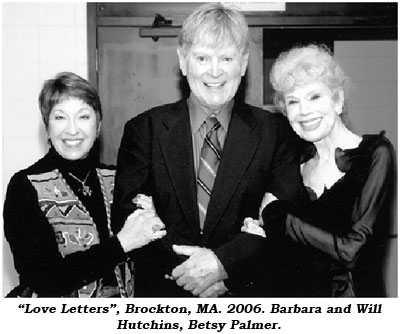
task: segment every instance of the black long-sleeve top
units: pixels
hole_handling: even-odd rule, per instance
[[[396,178],[394,151],[389,141],[382,135],[364,135],[360,144],[357,148],[349,150],[336,149],[336,162],[340,170],[346,174],[318,198],[312,195],[309,205],[298,207],[292,203],[281,201],[274,202],[267,206],[263,212],[267,238],[288,249],[286,265],[291,263],[298,273],[303,270],[308,272],[292,286],[299,290],[291,293],[308,296],[331,296],[339,295],[351,286],[356,296],[385,296],[383,273],[388,238],[391,237]],[[308,145],[302,153],[303,162],[309,160],[315,153],[315,146]],[[271,217],[282,216],[281,224],[272,221]],[[288,275],[289,270],[283,275]]]
[[[116,236],[110,237],[103,198],[95,168],[100,167],[90,155],[85,159],[77,161],[71,161],[61,158],[52,147],[47,155],[28,168],[17,172],[11,179],[8,186],[4,207],[4,226],[5,236],[9,243],[14,259],[15,267],[20,277],[20,286],[27,287],[42,297],[64,296],[100,278],[104,278],[107,283],[111,284],[115,283],[113,267],[127,258]],[[98,231],[100,242],[84,251],[80,251],[64,256],[59,252],[54,232],[38,203],[38,196],[36,190],[28,179],[28,175],[45,173],[58,168],[70,187],[89,212],[95,223]],[[90,173],[86,183],[93,191],[92,196],[83,196],[79,191],[81,184],[72,178],[68,172],[72,172],[76,176],[83,180],[90,169]]]

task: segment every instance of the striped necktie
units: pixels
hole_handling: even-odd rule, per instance
[[[221,157],[221,153],[222,151],[218,141],[217,132],[221,125],[215,117],[206,118],[206,134],[201,152],[199,164],[199,168],[197,180],[197,197],[199,210],[200,226],[201,232],[203,229],[208,205],[216,176],[218,167]]]

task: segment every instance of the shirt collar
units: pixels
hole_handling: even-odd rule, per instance
[[[187,101],[189,111],[192,133],[196,133],[200,128],[206,119],[207,119],[208,115],[204,109],[200,104],[197,99],[193,97],[193,94],[191,94]],[[219,114],[215,116],[220,123],[224,131],[227,132],[229,124],[234,103],[234,100],[232,100],[223,108]]]

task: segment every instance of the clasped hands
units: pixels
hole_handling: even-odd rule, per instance
[[[204,297],[216,297],[225,293],[227,290],[223,280],[228,278],[227,274],[219,260],[212,250],[203,247],[182,245],[173,245],[173,249],[177,254],[189,256],[189,258],[173,269],[170,279],[174,279],[177,285],[190,292],[195,296]]]
[[[224,281],[228,276],[222,264],[212,250],[203,247],[183,245],[173,245],[173,250],[178,254],[188,256],[188,259],[173,269],[171,275],[165,278],[175,280],[177,285],[190,292],[195,296],[204,297],[217,297],[227,292],[227,288]],[[162,238],[167,232],[161,229],[166,228],[157,216],[152,199],[144,195],[139,195],[132,200],[141,208],[133,213],[127,220],[136,218],[132,215],[143,215],[144,220],[150,220],[153,225],[153,236],[151,240],[141,243],[146,244],[155,239]],[[264,229],[262,228],[263,224],[261,214],[265,206],[278,199],[271,193],[266,193],[261,203],[258,220],[250,218],[245,218],[241,231],[244,232],[258,235],[262,237],[266,237]],[[146,240],[146,238],[141,239]]]
[[[175,279],[177,284],[196,296],[203,297],[217,297],[228,291],[223,280],[229,277],[219,260],[212,250],[205,248],[194,246],[180,246],[174,245],[173,249],[178,254],[189,256],[189,258],[181,264],[176,267],[172,272],[171,279]],[[243,232],[257,235],[265,238],[266,234],[263,228],[262,212],[266,205],[278,199],[272,194],[267,192],[264,196],[260,207],[258,220],[249,217],[244,220],[241,230]]]
[[[144,246],[151,242],[166,236],[165,226],[155,212],[152,198],[143,195],[139,195],[132,200],[139,208],[128,216],[121,230],[117,235],[121,245],[125,253]]]
[[[214,253],[210,249],[194,246],[179,245],[174,245],[173,249],[177,254],[189,256],[188,259],[173,269],[172,274],[169,278],[176,281],[176,284],[196,296],[205,297],[215,297],[219,295],[224,294],[227,290],[223,280],[228,277],[222,265]],[[132,215],[140,210],[144,210],[148,216],[153,215],[150,219],[156,219],[156,212],[152,198],[143,194],[139,194],[132,200],[140,209],[136,210]],[[151,222],[159,227],[157,238],[163,237],[166,232],[160,229],[165,227],[163,223],[159,220]]]

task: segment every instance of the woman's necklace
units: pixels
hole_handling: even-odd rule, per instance
[[[70,176],[80,183],[81,183],[82,187],[82,188],[78,190],[85,196],[91,196],[92,192],[92,191],[89,186],[85,184],[89,176],[90,172],[90,170],[89,170],[84,180],[83,181],[71,173],[69,171],[68,173]]]

